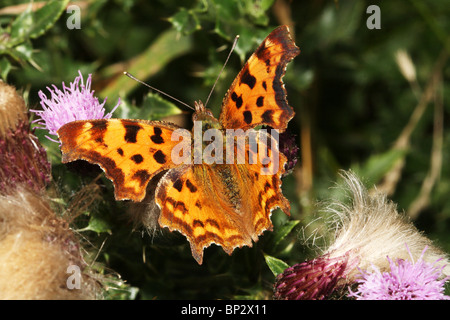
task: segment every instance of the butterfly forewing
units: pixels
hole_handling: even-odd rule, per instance
[[[232,84],[225,97],[222,104],[222,109],[219,120],[224,128],[236,129],[240,128],[245,130],[262,124],[284,131],[289,121],[294,115],[294,110],[287,104],[286,93],[282,79],[285,73],[287,63],[293,59],[300,51],[291,38],[288,27],[282,26],[276,29],[266,38],[255,52],[248,60]]]
[[[176,166],[171,160],[171,152],[173,148],[180,141],[172,141],[171,137],[174,130],[178,128],[174,125],[156,121],[112,119],[106,120],[92,120],[71,122],[61,127],[58,132],[61,143],[62,159],[64,163],[80,159],[99,165],[105,172],[107,177],[113,182],[115,189],[115,196],[118,201],[128,199],[140,202],[145,196],[146,187],[151,177],[160,172]]]

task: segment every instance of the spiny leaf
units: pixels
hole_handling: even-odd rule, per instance
[[[31,3],[27,8],[27,9],[16,18],[11,25],[11,41],[7,44],[11,47],[29,39],[33,39],[38,37],[45,33],[49,29],[50,29],[59,18],[69,1],[70,0],[52,0],[47,2],[44,6],[34,12],[33,13]]]
[[[39,9],[34,13],[33,20],[33,25],[29,31],[29,37],[33,39],[38,37],[47,31],[59,18],[68,4],[70,0],[51,0],[53,1],[48,1],[46,5]]]

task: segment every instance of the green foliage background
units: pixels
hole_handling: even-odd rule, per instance
[[[390,188],[390,198],[398,204],[399,211],[411,215],[417,227],[446,252],[450,252],[450,186],[449,157],[450,137],[449,122],[450,106],[448,57],[450,53],[450,7],[445,0],[375,1],[201,0],[197,1],[153,0],[71,1],[81,9],[81,29],[69,29],[66,24],[72,15],[66,12],[67,1],[45,1],[45,7],[31,10],[27,1],[3,0],[0,10],[0,77],[23,91],[31,109],[39,107],[38,91],[52,84],[70,83],[80,71],[93,74],[93,86],[99,98],[108,97],[107,108],[111,109],[120,96],[122,103],[114,116],[121,118],[162,119],[168,116],[189,119],[190,110],[154,94],[121,73],[126,70],[154,86],[190,104],[199,99],[205,100],[225,60],[234,36],[240,34],[240,40],[214,91],[209,106],[218,116],[223,95],[247,58],[270,31],[280,24],[289,24],[301,53],[289,66],[284,80],[290,104],[297,113],[288,128],[296,137],[301,150],[299,164],[292,174],[284,179],[283,188],[293,207],[289,219],[279,210],[273,212],[274,232],[266,232],[252,248],[236,249],[231,257],[215,245],[205,250],[204,264],[199,266],[191,256],[188,242],[180,234],[159,230],[150,235],[129,221],[128,204],[113,200],[111,183],[102,176],[96,183],[98,196],[75,221],[75,227],[91,245],[92,254],[103,273],[114,275],[107,299],[257,299],[270,298],[275,273],[287,264],[291,265],[314,256],[321,243],[322,220],[316,203],[338,197],[339,169],[353,169],[369,187]],[[75,195],[91,184],[98,172],[83,175],[60,163],[59,146],[46,140],[42,129],[37,131],[53,165],[54,188],[60,203],[66,208],[72,203]],[[397,50],[405,50],[411,57],[416,69],[416,81],[408,81],[401,73],[395,59]],[[381,8],[381,29],[368,29],[366,8],[373,3]],[[398,182],[386,183],[398,173]],[[116,281],[117,273],[124,282]]]

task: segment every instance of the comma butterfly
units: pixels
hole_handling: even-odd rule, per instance
[[[236,247],[251,246],[263,231],[273,229],[270,217],[272,210],[279,207],[289,216],[290,204],[281,192],[281,176],[285,170],[286,156],[276,152],[276,143],[267,148],[268,156],[277,155],[276,161],[268,163],[262,158],[252,162],[228,161],[237,159],[235,155],[227,158],[227,162],[189,161],[197,156],[194,127],[193,132],[184,133],[189,149],[180,149],[180,135],[174,136],[181,128],[176,125],[161,121],[113,119],[75,121],[66,124],[58,130],[64,163],[80,159],[99,165],[114,185],[116,200],[142,201],[146,194],[146,188],[151,178],[160,173],[162,177],[157,184],[155,191],[155,200],[160,210],[159,223],[161,227],[168,227],[170,231],[177,230],[189,240],[193,256],[200,265],[203,260],[203,250],[214,242],[230,255]],[[202,135],[212,128],[224,133],[233,130],[251,130],[257,126],[264,125],[283,132],[294,115],[293,109],[287,104],[285,87],[282,81],[287,65],[300,51],[291,38],[288,26],[280,26],[271,33],[248,60],[224,97],[220,116],[217,120],[201,102],[195,102],[194,124],[200,122]],[[264,135],[262,130],[255,130],[257,134],[258,148],[254,149],[247,143],[244,148],[249,161],[256,150],[262,149],[260,142],[273,135]],[[200,144],[200,152],[205,151],[212,145],[203,140]],[[185,154],[181,161],[174,161],[174,155]],[[263,174],[269,166],[272,170],[271,174]],[[217,148],[211,152],[212,157],[218,152]],[[223,143],[220,151],[226,149]],[[239,152],[234,145],[234,151]]]

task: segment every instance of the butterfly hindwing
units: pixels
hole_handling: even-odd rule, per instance
[[[189,240],[193,257],[201,264],[203,259],[203,249],[214,243],[221,246],[230,255],[236,247],[252,246],[252,241],[256,241],[263,231],[272,229],[272,224],[270,218],[271,213],[275,208],[279,207],[288,215],[291,208],[286,198],[282,195],[280,175],[284,172],[285,156],[280,154],[280,163],[263,165],[258,155],[254,155],[254,163],[237,164],[236,160],[233,164],[193,165],[185,165],[170,170],[163,176],[156,190],[156,202],[161,210],[159,221],[160,227],[168,227],[170,231],[179,231]],[[245,153],[250,156],[249,146],[247,143]],[[270,158],[273,151],[269,149],[267,153]],[[266,134],[259,132],[258,137]]]
[[[171,141],[172,132],[179,127],[174,125],[156,121],[113,119],[74,121],[63,126],[57,131],[61,142],[62,162],[64,163],[80,159],[99,165],[105,172],[107,177],[113,182],[115,189],[115,196],[118,201],[128,199],[136,201],[140,201],[145,197],[146,187],[150,179],[157,173],[175,166],[171,159],[171,151],[178,141]]]
[[[291,38],[288,27],[282,26],[276,29],[266,38],[255,52],[248,60],[232,84],[225,97],[222,104],[222,109],[219,120],[224,128],[237,129],[239,128],[245,130],[262,124],[284,131],[289,121],[294,115],[294,110],[287,104],[286,93],[282,79],[284,75],[287,63],[295,57],[300,51]]]

